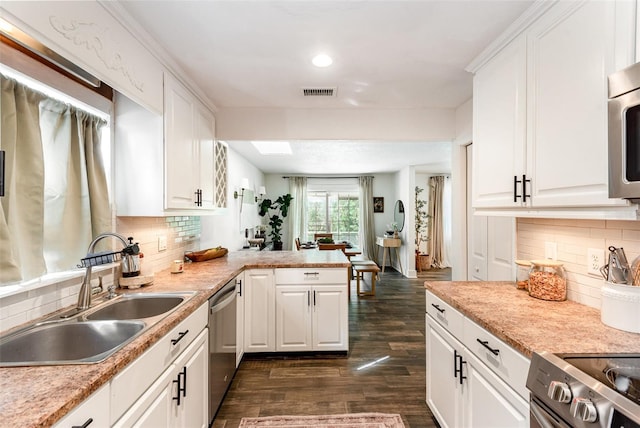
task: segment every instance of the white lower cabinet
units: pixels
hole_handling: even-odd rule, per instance
[[[235,277],[237,294],[236,303],[236,368],[238,368],[244,354],[244,319],[245,315],[244,311],[245,303],[245,293],[244,272]]]
[[[316,350],[321,351],[339,351],[348,350],[348,306],[347,283],[349,275],[348,269],[314,268],[281,268],[275,269],[255,269],[244,271],[244,352],[291,352]]]
[[[276,351],[282,352],[291,351],[337,351],[348,350],[348,300],[346,283],[349,273],[346,269],[322,269],[288,268],[286,269],[277,269],[275,273],[276,295]]]
[[[529,428],[529,408],[526,391],[522,391],[521,386],[526,378],[528,367],[528,360],[516,351],[494,337],[432,294],[427,291],[426,340],[426,402],[441,427]],[[468,341],[473,337],[473,343]]]
[[[347,299],[345,286],[320,285],[316,286],[276,285],[276,334],[277,340],[276,351],[347,350],[348,346],[345,324],[348,324],[347,314],[343,308],[347,308]]]
[[[208,427],[208,332],[205,328],[196,339],[135,403],[115,425],[115,427],[147,427],[151,428],[163,426]]]
[[[503,428],[529,427],[529,407],[527,402],[497,376],[484,364],[469,352],[465,352],[463,362],[466,369],[463,390],[465,398],[463,406],[463,416],[464,426],[472,427]]]
[[[245,291],[244,302],[245,317],[244,320],[244,352],[271,352],[275,351],[275,293],[274,272],[270,269],[253,269],[245,271],[244,276],[245,282],[244,293]]]
[[[62,428],[85,427],[98,428],[109,427],[109,383],[101,387],[63,418],[54,425],[54,428]]]
[[[113,378],[110,386],[111,412],[111,420],[116,427],[203,426],[208,426],[208,328],[208,304],[204,303],[144,353]]]

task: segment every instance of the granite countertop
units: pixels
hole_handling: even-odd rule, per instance
[[[601,322],[599,310],[571,301],[556,302],[540,300],[529,296],[525,291],[518,290],[513,282],[473,282],[426,281],[425,288],[500,339],[530,358],[533,351],[548,351],[554,353],[640,353],[640,334],[627,332],[607,326]]]
[[[304,251],[247,251],[231,252],[221,258],[199,263],[185,263],[184,273],[171,274],[169,269],[155,274],[153,285],[130,291],[136,293],[145,292],[196,291],[195,296],[177,310],[101,363],[89,364],[0,368],[0,427],[47,427],[53,424],[112,378],[206,301],[226,283],[244,270],[256,268],[347,268],[351,264],[341,251],[325,251],[308,250]],[[124,289],[118,293],[127,293]]]

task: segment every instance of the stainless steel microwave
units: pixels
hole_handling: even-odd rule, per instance
[[[640,62],[610,75],[608,79],[609,98],[608,103],[608,145],[609,167],[609,197],[629,199],[636,203],[640,202]]]

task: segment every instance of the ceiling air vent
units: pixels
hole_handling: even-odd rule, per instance
[[[327,87],[323,88],[303,88],[303,95],[306,97],[332,97],[336,96],[337,88],[335,87]]]

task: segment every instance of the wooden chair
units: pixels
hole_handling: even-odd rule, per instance
[[[333,239],[333,234],[331,233],[315,233],[314,236],[314,241],[316,241],[320,238],[328,238]]]
[[[319,243],[318,245],[318,249],[321,250],[340,250],[344,253],[346,249],[346,244],[342,243],[343,244],[327,244]]]
[[[295,238],[295,242],[296,248],[299,252],[300,251],[300,247],[301,245],[300,240],[299,238]]]

